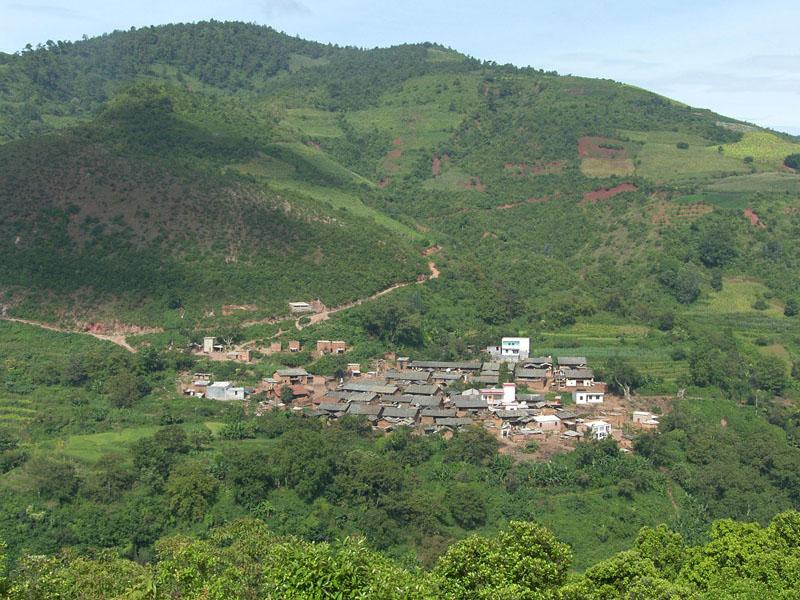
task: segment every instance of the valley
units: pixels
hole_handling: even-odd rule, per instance
[[[800,139],[685,104],[623,83],[498,64],[433,43],[364,49],[312,42],[254,24],[212,21],[138,28],[0,55],[0,592],[15,598],[385,597],[390,598],[651,598],[793,597],[798,580],[800,481]]]

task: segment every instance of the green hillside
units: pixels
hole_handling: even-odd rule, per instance
[[[782,511],[800,508],[800,176],[784,158],[800,153],[800,141],[624,84],[486,62],[430,42],[367,50],[308,42],[254,24],[209,22],[130,29],[76,42],[55,42],[0,57],[0,316],[59,326],[56,332],[0,321],[0,537],[7,544],[15,586],[38,585],[56,571],[68,587],[75,568],[102,569],[111,553],[141,597],[230,597],[238,562],[216,580],[174,581],[182,559],[225,565],[231,533],[219,526],[244,518],[271,530],[269,545],[252,539],[253,557],[296,546],[328,565],[367,558],[407,584],[428,586],[421,597],[519,598],[615,598],[628,583],[660,585],[665,597],[710,598],[730,572],[717,539],[739,528],[769,551],[769,560],[796,560],[797,540],[786,543]],[[478,429],[444,437],[375,434],[366,421],[345,418],[330,426],[282,411],[260,416],[231,405],[176,394],[177,376],[200,370],[253,387],[287,364],[332,377],[354,361],[366,367],[389,352],[421,358],[465,361],[508,334],[529,336],[536,353],[586,356],[601,377],[624,371],[642,407],[665,412],[658,433],[637,436],[631,456],[611,444],[580,443],[576,451],[541,462],[499,452],[495,438]],[[454,546],[454,557],[471,545],[492,555],[509,521],[538,521],[570,546],[561,577],[541,596],[515,581],[464,582],[448,570],[447,548],[474,533],[481,535]],[[315,358],[308,352],[257,356],[254,364],[199,359],[185,349],[209,334],[263,347],[273,341],[347,340],[348,354]],[[741,556],[730,590],[796,589],[795,570],[769,575]],[[689,547],[685,561],[654,556],[638,531],[666,522]],[[314,323],[289,318],[287,301],[319,300],[334,311]],[[245,595],[259,596],[272,583],[249,571]],[[627,579],[608,574],[630,558],[641,571]],[[355,550],[340,540],[350,535],[365,537]],[[727,516],[761,525],[716,524]],[[108,334],[104,342],[75,332]],[[0,596],[6,584],[0,557]]]

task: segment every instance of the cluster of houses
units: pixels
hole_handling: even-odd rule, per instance
[[[391,357],[391,364],[362,376],[359,363],[348,364],[345,378],[337,379],[314,376],[301,367],[279,369],[254,389],[236,386],[229,381],[215,381],[207,374],[197,373],[191,386],[184,389],[187,394],[223,401],[244,400],[259,391],[257,413],[275,408],[302,411],[305,415],[333,420],[349,415],[364,417],[377,429],[389,431],[399,427],[412,427],[421,432],[451,435],[460,428],[477,424],[513,441],[539,435],[567,440],[585,438],[601,440],[620,430],[621,422],[608,417],[596,418],[596,407],[605,403],[606,385],[598,381],[584,356],[531,356],[529,338],[503,338],[500,346],[486,348],[490,360],[448,361],[412,360],[408,357]],[[635,411],[632,418],[632,426],[645,429],[658,428],[658,417],[651,412]],[[345,353],[345,342],[321,340],[316,343],[318,353]],[[565,407],[562,401],[565,394],[571,395],[572,404]],[[212,338],[209,345],[213,352],[215,343]]]
[[[547,400],[543,394],[517,393],[516,383],[508,382],[499,387],[485,388],[471,388],[461,391],[448,391],[443,383],[430,381],[435,372],[408,372],[391,373],[385,382],[347,382],[314,401],[305,411],[307,415],[337,419],[347,415],[364,416],[376,428],[387,431],[400,427],[415,427],[426,433],[439,433],[446,436],[459,428],[476,424],[495,430],[500,438],[557,433],[566,438],[589,436],[600,440],[611,434],[611,425],[607,422],[582,419],[579,412],[565,409],[559,399]]]

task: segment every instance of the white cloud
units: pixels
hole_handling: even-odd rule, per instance
[[[268,17],[272,17],[288,15],[309,15],[313,13],[307,6],[298,0],[262,0],[261,7],[263,11]]]
[[[62,6],[44,4],[12,3],[7,7],[16,12],[24,12],[64,19],[81,19],[85,17],[80,12],[68,7]]]

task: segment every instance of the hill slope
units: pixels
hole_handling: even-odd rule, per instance
[[[260,315],[274,314],[289,299],[318,297],[328,304],[359,298],[427,271],[418,251],[434,242],[446,248],[438,260],[445,276],[416,294],[410,310],[422,316],[422,342],[430,346],[442,333],[479,338],[499,326],[521,330],[559,327],[583,316],[602,313],[651,323],[706,296],[721,275],[757,277],[783,304],[800,294],[797,253],[798,176],[782,166],[783,157],[800,149],[795,140],[621,84],[483,63],[431,43],[365,51],[305,42],[256,25],[213,22],[134,29],[79,42],[53,44],[4,58],[0,70],[0,136],[9,141],[2,148],[3,230],[9,260],[0,276],[12,312],[38,315],[54,303],[36,301],[41,291],[57,292],[59,309],[105,306],[108,315],[164,322],[163,306],[181,306],[198,315],[224,303],[253,305]]]

